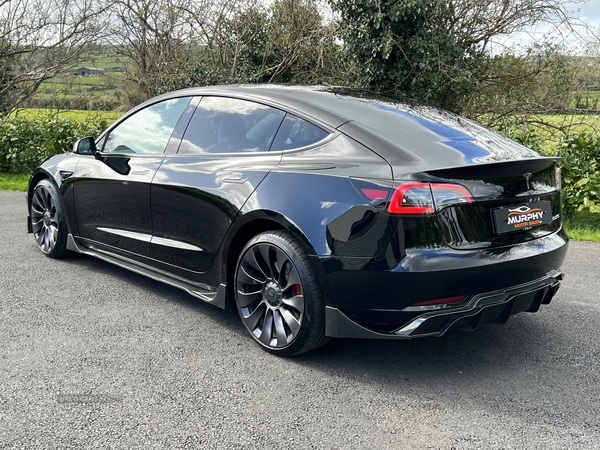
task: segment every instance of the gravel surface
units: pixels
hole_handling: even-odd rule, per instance
[[[235,313],[224,312],[176,289],[81,254],[62,260],[51,260],[38,251],[32,236],[26,234],[26,210],[24,193],[0,192],[0,448],[47,449],[164,449],[202,448],[215,449],[589,449],[600,448],[600,303],[600,244],[572,242],[563,268],[567,278],[552,303],[535,314],[520,314],[503,326],[488,325],[473,333],[454,332],[444,337],[405,341],[334,340],[315,352],[289,359],[269,355],[250,340]]]

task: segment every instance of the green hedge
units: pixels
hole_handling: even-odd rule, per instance
[[[545,140],[535,128],[526,123],[517,124],[513,121],[507,121],[500,131],[514,140],[539,152],[564,158],[560,164],[562,175],[563,211],[567,216],[571,216],[576,212],[592,204],[600,205],[600,133],[583,132],[566,135],[559,133],[553,138],[553,146],[544,145]]]
[[[563,207],[566,214],[571,215],[582,208],[593,204],[600,205],[600,133],[579,133],[564,137],[556,146],[556,155],[564,158],[561,164],[562,170],[563,200]]]
[[[14,117],[0,119],[0,172],[25,174],[30,173],[45,159],[53,155],[66,152],[71,149],[73,144],[78,138],[86,136],[97,136],[108,124],[107,120],[89,121],[80,121],[58,117],[50,117],[33,119],[29,118]]]

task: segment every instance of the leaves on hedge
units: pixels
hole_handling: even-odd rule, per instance
[[[17,173],[31,173],[42,161],[51,156],[69,151],[76,140],[83,136],[97,136],[109,123],[104,119],[97,121],[86,120],[82,122],[75,120],[52,116],[32,119],[19,117],[5,118],[0,119],[0,172]]]

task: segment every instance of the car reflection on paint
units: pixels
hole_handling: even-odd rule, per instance
[[[293,355],[315,349],[334,337],[397,339],[442,335],[454,328],[471,330],[488,323],[503,323],[518,312],[533,312],[551,301],[563,277],[559,270],[568,246],[561,219],[560,173],[556,158],[545,157],[455,114],[368,93],[328,88],[255,85],[188,89],[156,97],[131,110],[97,138],[81,138],[70,153],[49,158],[34,173],[28,190],[29,228],[43,254],[59,258],[71,252],[88,254],[186,290],[194,296],[225,309],[236,309],[251,337],[265,350],[282,355]],[[535,209],[536,219],[525,220]]]

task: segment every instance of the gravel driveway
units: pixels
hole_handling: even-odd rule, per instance
[[[24,193],[0,193],[0,448],[47,449],[115,448],[300,449],[600,449],[600,244],[572,242],[565,266],[566,279],[552,303],[535,314],[519,314],[505,326],[489,325],[473,333],[453,332],[445,337],[406,341],[333,340],[325,348],[287,360],[264,353],[248,338],[235,313],[226,313],[183,292],[84,255],[53,261],[38,252],[32,236],[26,234]]]

